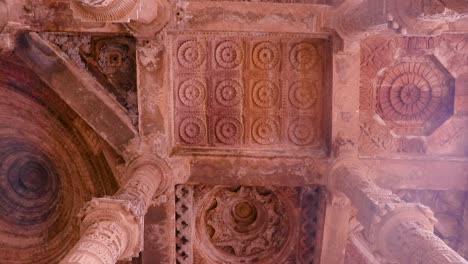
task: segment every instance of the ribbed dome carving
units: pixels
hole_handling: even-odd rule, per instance
[[[72,9],[76,11],[80,17],[90,20],[99,21],[109,21],[118,20],[123,18],[127,15],[137,6],[138,0],[107,0],[103,1],[87,0],[72,0],[71,5]]]
[[[84,202],[95,196],[104,195],[103,188],[99,184],[103,175],[111,175],[93,153],[81,135],[81,131],[74,125],[78,117],[53,93],[34,76],[28,74],[28,70],[0,59],[0,263],[18,264],[29,263],[57,263],[78,238],[78,224],[76,216]],[[43,104],[47,101],[47,107]]]

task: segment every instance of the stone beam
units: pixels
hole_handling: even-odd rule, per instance
[[[238,157],[192,157],[190,161],[190,170],[179,179],[179,183],[218,185],[240,184],[247,185],[258,185],[265,181],[271,182],[271,184],[287,186],[297,186],[307,184],[327,184],[329,165],[328,161],[323,159],[303,158],[284,158],[278,157],[274,158],[256,157],[258,158]],[[378,185],[392,190],[403,189],[457,190],[468,190],[468,162],[461,160],[408,160],[386,159],[361,159],[362,163],[370,173],[369,174]]]
[[[190,172],[186,179],[178,179],[180,183],[216,185],[252,185],[250,186],[262,185],[266,182],[272,185],[287,186],[301,186],[311,184],[325,185],[326,181],[327,169],[327,161],[307,158],[300,159],[278,158],[265,158],[243,157],[226,158],[220,157],[196,157],[191,160],[190,165]]]
[[[441,190],[468,190],[468,179],[467,175],[468,167],[468,163],[463,160],[456,161],[442,160],[400,160],[384,159],[376,160],[361,160],[365,166],[369,168],[369,172],[375,183],[382,187],[394,190],[399,189],[418,189]]]
[[[64,53],[43,39],[37,33],[25,33],[18,37],[17,43],[15,51],[29,67],[79,115],[105,140],[117,151],[121,152],[124,146],[128,141],[136,136],[137,132],[123,107],[119,105],[117,101],[109,95],[101,85],[87,72],[79,68],[69,61]]]

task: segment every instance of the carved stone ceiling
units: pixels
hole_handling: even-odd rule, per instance
[[[328,131],[326,101],[330,93],[326,77],[328,56],[327,41],[313,38],[306,35],[270,34],[213,33],[176,33],[171,36],[171,69],[173,97],[173,139],[176,150],[191,152],[224,152],[229,151],[290,153],[293,149],[295,153],[322,156],[326,153],[326,140]]]
[[[463,132],[468,118],[466,114],[466,91],[465,77],[466,71],[463,67],[468,59],[467,38],[463,35],[452,35],[447,34],[439,37],[398,37],[378,36],[369,38],[361,43],[361,71],[360,104],[361,134],[359,144],[360,153],[365,156],[382,155],[415,155],[456,156],[461,157],[466,155],[468,140]]]
[[[114,192],[117,185],[101,151],[105,144],[85,122],[78,116],[26,67],[19,63],[19,58],[11,56],[0,59],[0,146],[0,233],[0,263],[39,263],[54,263],[63,256],[78,237],[78,230],[74,229],[78,224],[76,216],[84,202],[92,197]]]
[[[176,256],[177,263],[254,263],[319,263],[320,253],[325,201],[324,189],[317,186],[292,188],[288,187],[267,187],[235,186],[177,185],[176,190]]]

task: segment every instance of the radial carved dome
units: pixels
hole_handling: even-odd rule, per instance
[[[80,132],[69,122],[71,118],[77,118],[60,100],[36,79],[28,74],[26,69],[0,60],[0,257],[0,263],[57,263],[78,238],[76,216],[84,201],[95,195],[103,195],[93,182],[103,174],[91,152],[80,136]],[[15,83],[16,88],[11,87],[7,83]],[[43,106],[46,101],[49,108]]]
[[[210,259],[216,263],[280,263],[284,261],[294,238],[296,223],[292,206],[281,195],[272,189],[261,187],[244,187],[220,187],[216,188],[204,196],[201,206],[197,214],[196,230],[206,259]]]
[[[429,135],[435,129],[453,113],[453,79],[447,71],[432,57],[426,57],[419,59],[410,57],[403,59],[399,62],[385,70],[379,81],[379,85],[377,93],[377,110],[381,117],[399,134]]]

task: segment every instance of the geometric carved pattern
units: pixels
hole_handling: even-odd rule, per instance
[[[381,35],[370,37],[361,42],[360,113],[360,124],[361,132],[359,140],[359,151],[365,155],[385,155],[390,153],[400,155],[422,155],[427,153],[431,154],[446,155],[449,151],[464,156],[466,143],[462,135],[466,118],[462,113],[462,106],[463,94],[459,88],[466,87],[459,83],[463,62],[467,57],[462,49],[466,36],[449,34],[438,37],[397,37],[391,38]]]
[[[176,249],[177,263],[312,263],[316,263],[321,255],[316,250],[321,237],[321,228],[323,224],[324,194],[323,189],[319,187],[303,187],[299,188],[275,187],[229,186],[179,185],[176,188]]]
[[[171,66],[173,81],[174,115],[174,142],[179,148],[191,150],[203,148],[208,149],[239,149],[243,150],[265,148],[269,150],[305,147],[308,152],[312,151],[323,152],[323,98],[325,94],[323,76],[326,54],[323,41],[302,35],[278,35],[272,34],[258,35],[235,33],[179,33],[173,35],[171,40],[173,59]]]
[[[193,196],[193,189],[190,187],[182,185],[177,185],[175,193],[176,199],[176,214],[175,218],[176,222],[176,264],[189,264],[193,263],[192,254],[191,255],[192,248],[191,233],[192,227],[188,224],[191,222],[192,212],[192,207],[191,207]]]
[[[451,77],[448,72],[431,57],[408,57],[402,58],[395,64],[385,70],[382,77],[378,80],[377,97],[377,111],[385,121],[391,123],[395,132],[402,134],[428,135],[452,114],[453,110],[453,83]]]

